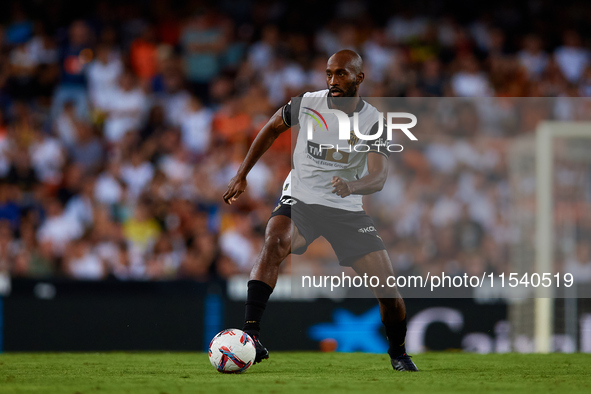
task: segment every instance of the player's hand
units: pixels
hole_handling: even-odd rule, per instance
[[[336,193],[339,196],[343,198],[353,194],[353,190],[349,184],[339,177],[334,177],[333,176],[332,181],[331,183],[333,187],[332,193]]]
[[[245,177],[242,177],[237,175],[231,179],[228,185],[227,190],[223,195],[223,199],[226,203],[230,205],[237,200],[240,195],[244,192],[247,186],[247,182]]]

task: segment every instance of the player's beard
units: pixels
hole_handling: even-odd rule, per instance
[[[357,86],[355,83],[351,83],[347,89],[340,89],[343,93],[343,95],[341,97],[355,97],[355,96],[357,92]],[[332,97],[333,97],[331,92],[329,90],[329,96]],[[339,98],[339,97],[335,97],[335,98]]]

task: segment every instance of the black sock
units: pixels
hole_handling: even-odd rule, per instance
[[[388,353],[392,359],[402,355],[406,353],[405,342],[406,335],[407,329],[407,323],[406,318],[401,321],[394,324],[385,325],[387,338],[389,343]]]
[[[248,285],[247,300],[245,306],[245,322],[243,328],[245,332],[256,339],[258,339],[260,328],[260,322],[268,300],[273,290],[269,285],[261,281],[255,280],[249,280]]]

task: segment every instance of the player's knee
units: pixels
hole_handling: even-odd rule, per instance
[[[289,234],[267,234],[265,237],[265,248],[267,252],[272,254],[282,259],[286,257],[290,253],[291,247],[291,238]]]

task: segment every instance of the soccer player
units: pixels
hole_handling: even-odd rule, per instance
[[[301,254],[318,236],[323,236],[331,243],[341,266],[351,266],[359,275],[377,276],[383,280],[394,273],[389,257],[370,217],[363,210],[361,197],[381,190],[387,178],[388,152],[373,141],[369,152],[335,152],[319,151],[317,142],[306,140],[307,134],[303,128],[299,133],[293,157],[294,167],[285,182],[279,204],[272,213],[266,228],[264,246],[250,274],[245,311],[244,330],[254,339],[257,353],[255,363],[268,358],[269,353],[259,340],[260,324],[267,302],[276,284],[280,264],[290,253]],[[361,57],[352,50],[341,50],[329,58],[326,71],[328,89],[304,94],[303,99],[310,98],[316,108],[307,108],[316,111],[338,109],[346,113],[352,122],[354,112],[358,114],[360,133],[373,136],[378,130],[378,111],[358,96],[358,89],[364,78]],[[247,174],[279,135],[304,119],[295,99],[279,109],[257,135],[236,175],[230,182],[222,199],[230,205],[245,191]],[[388,352],[394,369],[400,371],[419,371],[405,350],[406,322],[406,311],[404,302],[396,288],[372,289],[379,302],[381,318],[385,328],[389,344]],[[354,145],[360,141],[350,138],[349,143]]]

